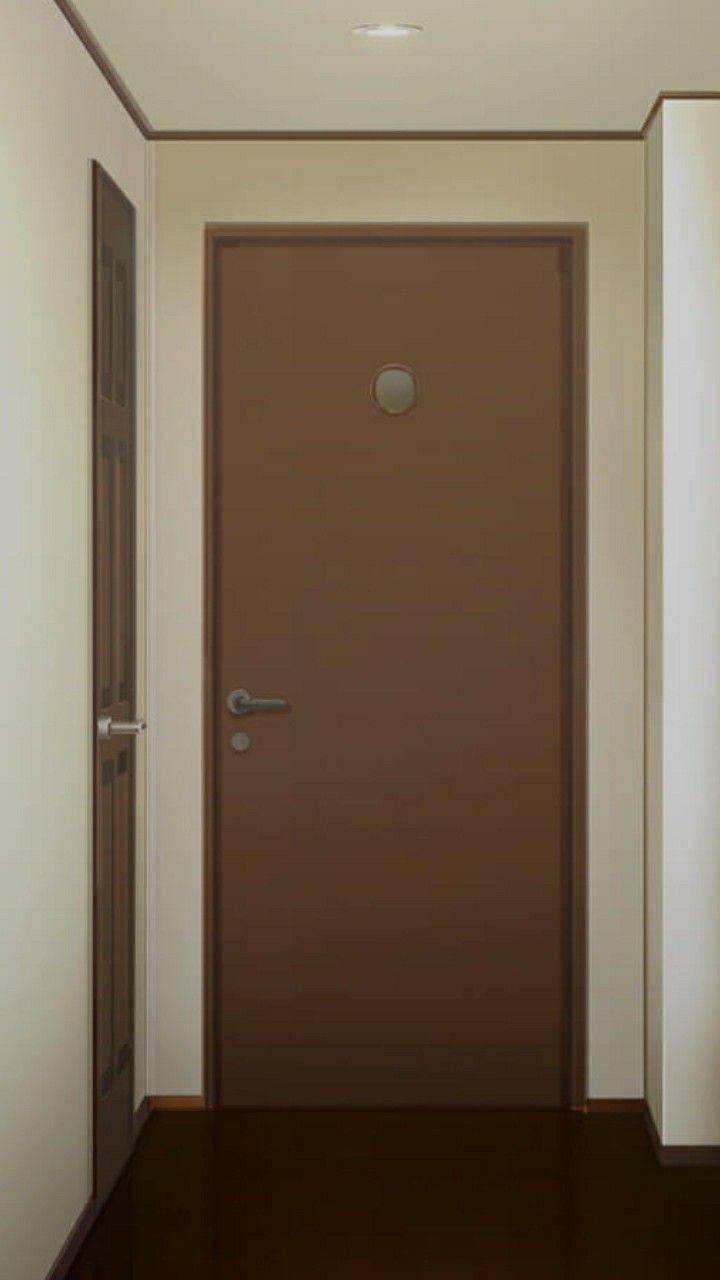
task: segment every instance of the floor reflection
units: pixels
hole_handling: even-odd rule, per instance
[[[720,1169],[659,1169],[638,1115],[588,1116],[562,1113],[455,1112],[242,1112],[154,1114],[134,1158],[71,1273],[71,1280],[206,1280],[493,1280],[649,1277],[689,1280],[718,1276],[720,1265]]]

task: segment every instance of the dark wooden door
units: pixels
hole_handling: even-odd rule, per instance
[[[94,185],[94,659],[95,799],[94,826],[94,1024],[95,1164],[96,1194],[102,1200],[113,1184],[131,1149],[133,1108],[134,825],[135,757],[131,718],[135,713],[135,218],[133,207],[98,164],[94,165]]]
[[[216,876],[215,1080],[221,1104],[259,1106],[555,1106],[569,1102],[570,975],[569,844],[571,299],[568,246],[548,238],[460,239],[219,239],[214,267],[213,460],[214,723]],[[289,700],[291,710],[234,714],[226,700],[235,689]],[[375,378],[388,365],[392,370],[386,408],[375,399]]]

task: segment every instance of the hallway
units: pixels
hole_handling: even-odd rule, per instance
[[[720,1280],[720,548],[720,2],[712,0],[411,0],[408,9],[308,0],[0,0],[1,381],[5,451],[0,481],[6,735],[0,773],[0,1009],[0,1280],[711,1280]]]
[[[720,1169],[660,1169],[639,1115],[582,1115],[577,1113],[427,1112],[227,1112],[153,1114],[131,1163],[71,1273],[70,1280],[277,1280],[468,1280],[620,1279],[701,1280],[717,1275],[720,1262]]]

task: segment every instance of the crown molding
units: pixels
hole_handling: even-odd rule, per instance
[[[643,135],[638,131],[591,131],[587,130],[565,131],[556,130],[544,131],[439,130],[315,130],[297,131],[199,130],[154,130],[151,135],[152,141],[262,141],[499,141],[639,141]]]
[[[699,101],[708,100],[720,100],[720,91],[662,91],[658,95],[643,123],[640,132],[641,137],[645,138],[652,124],[665,102],[681,100]]]
[[[90,30],[70,0],[54,0],[55,4],[63,15],[140,132],[148,141],[153,135],[153,129],[147,117],[122,79],[106,56]]]

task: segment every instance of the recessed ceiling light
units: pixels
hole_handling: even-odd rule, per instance
[[[384,38],[388,39],[404,37],[423,32],[423,27],[417,24],[405,23],[369,23],[356,26],[353,30],[355,34],[378,38]]]

